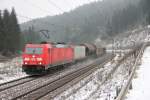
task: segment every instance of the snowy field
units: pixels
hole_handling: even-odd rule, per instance
[[[137,69],[137,74],[136,72],[137,78],[135,79],[133,79],[132,83],[133,89],[129,91],[129,94],[127,94],[127,100],[150,100],[150,77],[149,79],[150,75],[150,47],[148,47],[145,51],[143,56],[142,59],[142,64],[139,69],[138,71]]]
[[[6,82],[16,79],[27,76],[26,74],[22,72],[22,70],[21,65],[22,61],[21,57],[17,57],[15,58],[14,58],[11,60],[4,62],[0,62],[0,84]]]

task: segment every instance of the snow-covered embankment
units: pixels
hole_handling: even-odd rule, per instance
[[[116,89],[117,87],[121,87],[126,81],[125,79],[127,79],[128,75],[128,70],[130,64],[131,66],[131,62],[134,62],[134,59],[128,58],[127,59],[124,63],[119,66],[119,67],[111,77],[111,78],[107,80],[104,83],[103,81],[111,71],[117,64],[118,60],[119,62],[120,57],[116,56],[115,60],[112,61],[108,63],[102,68],[99,69],[89,76],[82,80],[78,83],[62,93],[53,99],[58,100],[92,100],[114,100],[114,99],[116,96]]]
[[[139,66],[139,70],[137,70],[136,77],[137,78],[133,79],[132,83],[133,89],[129,91],[129,94],[127,94],[127,100],[149,100],[150,96],[150,77],[149,79],[150,73],[150,47],[148,47],[145,51],[143,56],[142,59],[142,64],[143,65]]]
[[[0,65],[0,84],[6,82],[16,79],[27,76],[23,71],[22,73],[22,70],[21,65],[22,61],[21,57],[18,57],[14,58],[11,60],[5,62],[1,62]]]

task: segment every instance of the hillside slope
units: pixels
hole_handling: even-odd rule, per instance
[[[49,30],[50,39],[51,41],[68,42],[89,42],[93,41],[98,37],[103,40],[106,39],[110,38],[118,33],[120,33],[123,31],[127,30],[127,29],[135,27],[135,25],[140,23],[138,21],[140,13],[138,12],[137,11],[138,0],[105,0],[102,2],[94,2],[90,4],[87,4],[83,6],[79,7],[74,10],[69,12],[70,13],[63,13],[62,15],[50,16],[43,18],[36,19],[22,24],[21,27],[22,31],[27,30],[31,26],[38,32],[43,29]],[[124,24],[124,22],[127,22],[127,23]],[[124,21],[123,23],[122,21],[123,19]]]

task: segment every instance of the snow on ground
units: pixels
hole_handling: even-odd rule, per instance
[[[133,89],[129,91],[129,94],[127,94],[127,100],[150,100],[150,77],[149,79],[150,73],[150,47],[149,47],[145,50],[142,60],[142,64],[139,69],[138,71],[137,69],[137,74],[136,72],[137,78],[135,79],[133,79],[132,83]]]
[[[150,27],[149,29],[147,25],[146,27],[133,30],[134,31],[129,31],[122,34],[126,34],[130,33],[130,35],[125,37],[120,36],[122,37],[119,36],[117,37],[113,40],[114,43],[112,47],[114,48],[118,48],[118,49],[123,46],[124,47],[133,46],[137,44],[135,43],[141,43],[145,41],[145,37],[146,39],[150,34]]]
[[[21,57],[17,57],[15,58],[14,58],[11,60],[4,62],[0,62],[0,84],[3,83],[16,79],[27,76],[23,71],[22,73],[22,70],[21,65],[22,61]]]
[[[119,67],[110,79],[105,82],[105,84],[103,84],[103,85],[99,87],[98,91],[95,91],[97,92],[88,99],[92,100],[114,100],[117,94],[117,89],[121,89],[121,87],[128,81],[126,80],[129,74],[128,75],[129,67],[130,66],[133,64],[134,60],[135,59],[133,59],[129,57],[130,58],[126,58],[129,60],[127,60],[119,66]]]
[[[134,59],[130,58],[127,58],[130,60],[128,60],[124,63],[120,65],[120,66],[112,77],[112,79],[108,79],[105,83],[104,81],[109,72],[115,67],[117,62],[120,58],[118,55],[114,58],[114,60],[110,62],[105,65],[104,64],[104,68],[101,68],[96,71],[82,80],[78,83],[73,86],[59,95],[54,98],[54,100],[88,100],[114,100],[114,99],[116,95],[116,89],[117,87],[121,87],[126,81],[125,80],[127,79],[128,75],[129,67],[131,64],[131,62],[134,62]]]
[[[89,76],[87,77],[83,80],[82,80],[71,88],[69,88],[69,89],[65,91],[61,94],[55,98],[53,99],[56,100],[63,100],[63,99],[67,100],[71,99],[69,100],[82,100],[86,98],[87,98],[87,96],[91,94],[98,86],[98,85],[94,83],[95,82],[90,80],[92,80],[99,81],[97,80],[102,80],[102,76],[101,73],[105,73],[103,75],[105,75],[107,71],[104,72],[104,71],[103,67],[102,69],[100,69],[95,72]],[[106,64],[105,66],[106,71],[108,69],[112,63],[113,62],[110,62]],[[97,75],[100,77],[95,77]]]

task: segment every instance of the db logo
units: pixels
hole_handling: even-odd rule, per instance
[[[35,58],[31,58],[32,61],[36,61],[36,59]]]

